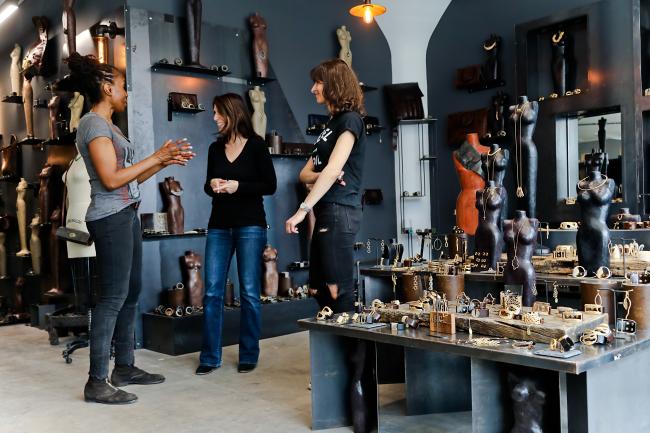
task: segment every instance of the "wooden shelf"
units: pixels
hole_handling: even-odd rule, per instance
[[[74,146],[76,137],[76,129],[75,131],[65,134],[57,138],[44,141],[40,144],[41,146],[58,145],[63,145]]]
[[[271,82],[277,81],[276,80],[276,78],[266,77],[247,77],[246,79],[249,85],[258,86],[262,86]]]
[[[367,85],[363,83],[360,83],[360,86],[363,92],[366,92],[375,91],[379,89],[376,87]]]
[[[23,100],[22,96],[18,95],[8,95],[3,98],[1,102],[6,103],[8,103],[23,104]]]
[[[436,160],[437,158],[437,156],[432,156],[426,155],[422,157],[421,156],[420,161],[425,161]]]
[[[151,65],[151,70],[155,72],[173,72],[187,74],[193,74],[209,76],[218,78],[221,77],[226,76],[232,73],[229,71],[224,72],[220,70],[215,70],[208,68],[193,66],[178,65],[169,63],[162,63],[158,62]]]
[[[437,119],[435,118],[425,118],[421,119],[414,119],[400,120],[397,125],[405,125],[420,124],[424,124],[433,123],[437,121]]]

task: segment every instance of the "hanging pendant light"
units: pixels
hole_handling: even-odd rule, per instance
[[[349,12],[352,16],[363,18],[364,22],[368,24],[372,23],[374,17],[384,14],[386,11],[386,7],[379,5],[371,3],[371,0],[364,0],[364,3],[356,6],[350,9]]]

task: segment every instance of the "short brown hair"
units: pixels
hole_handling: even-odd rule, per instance
[[[220,132],[222,140],[226,143],[235,135],[239,135],[245,138],[250,138],[258,135],[254,131],[250,114],[245,102],[240,95],[233,93],[226,93],[226,94],[215,96],[213,100],[213,105],[221,116],[225,117],[226,123],[224,129]]]
[[[311,70],[310,75],[313,82],[323,82],[323,96],[330,105],[334,114],[343,111],[355,111],[361,115],[365,115],[364,101],[363,93],[360,86],[358,78],[352,69],[342,59],[333,59],[322,62]]]

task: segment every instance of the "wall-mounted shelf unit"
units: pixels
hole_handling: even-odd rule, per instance
[[[195,74],[214,77],[218,78],[225,76],[232,74],[230,71],[224,71],[220,69],[214,69],[194,66],[178,65],[170,63],[166,63],[156,62],[151,67],[152,72],[172,72],[186,74]]]

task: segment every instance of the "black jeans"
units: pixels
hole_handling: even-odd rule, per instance
[[[95,221],[88,222],[87,226],[95,241],[99,286],[99,299],[92,313],[90,340],[90,375],[98,379],[108,378],[108,371],[111,341],[115,339],[115,364],[120,365],[132,365],[134,361],[134,335],[136,306],[141,289],[142,241],[139,220],[134,206],[130,206],[117,213]]]
[[[314,209],[316,220],[314,232],[311,239],[309,282],[311,288],[317,290],[316,298],[321,308],[328,306],[336,313],[354,310],[354,245],[355,237],[359,230],[361,221],[361,208],[332,203],[318,203]],[[336,300],[332,299],[327,284],[338,284],[338,295]]]

